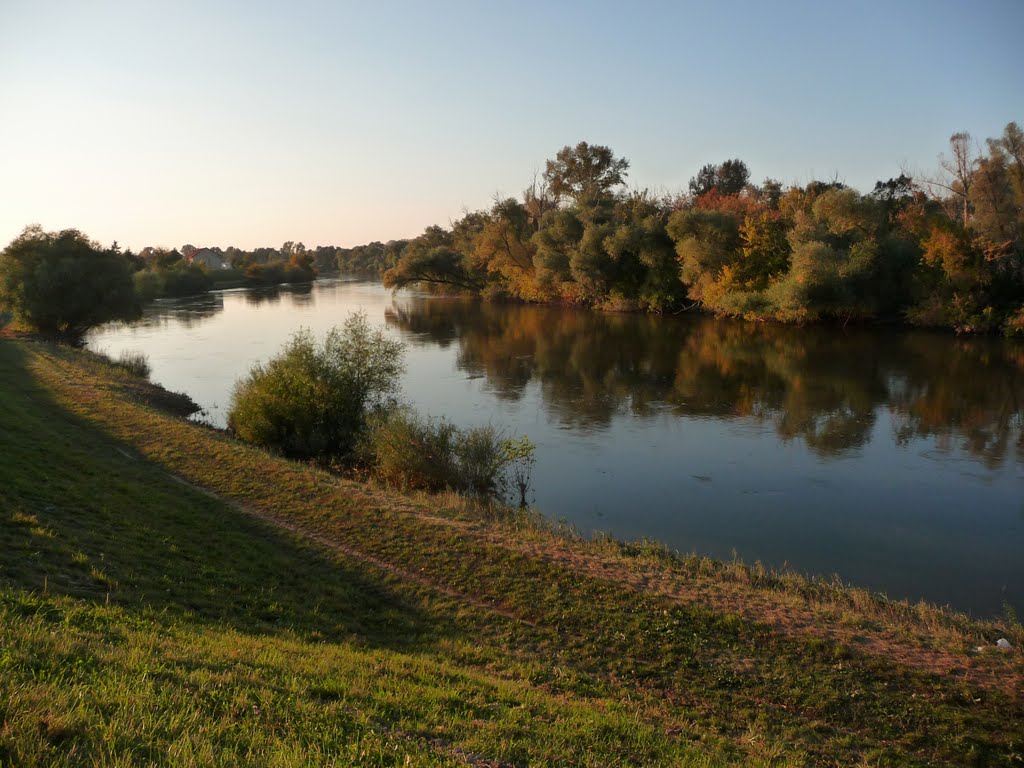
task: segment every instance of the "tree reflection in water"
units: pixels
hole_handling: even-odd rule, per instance
[[[162,328],[173,324],[189,328],[195,327],[224,310],[223,294],[211,292],[191,297],[158,300],[146,308],[141,319],[131,324],[133,328]]]
[[[468,374],[485,376],[496,397],[518,401],[532,382],[540,387],[548,414],[568,427],[595,431],[608,428],[616,414],[627,411],[641,418],[666,411],[691,417],[752,419],[771,424],[782,441],[800,439],[818,455],[829,458],[855,452],[873,439],[882,409],[891,411],[895,442],[906,445],[913,438],[932,438],[939,449],[959,447],[993,468],[1011,454],[1024,461],[1022,410],[1024,399],[1024,344],[996,339],[952,337],[944,334],[817,327],[801,328],[720,320],[701,316],[664,317],[604,314],[561,308],[498,304],[456,299],[397,298],[386,314],[387,322],[412,335],[412,344],[458,345],[458,367]]]

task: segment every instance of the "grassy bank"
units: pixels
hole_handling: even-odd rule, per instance
[[[1024,663],[1021,652],[975,651],[1005,636],[1019,649],[1024,643],[1020,627],[977,622],[928,607],[888,603],[863,592],[738,564],[677,557],[656,546],[581,541],[522,515],[474,506],[454,497],[404,497],[273,457],[176,416],[180,403],[128,373],[80,352],[22,340],[0,341],[0,764],[355,765],[1015,765],[1024,763]]]

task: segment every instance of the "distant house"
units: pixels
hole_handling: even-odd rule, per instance
[[[215,270],[228,269],[229,265],[222,254],[209,248],[202,248],[193,252],[189,258],[190,264],[201,265],[210,270]]]

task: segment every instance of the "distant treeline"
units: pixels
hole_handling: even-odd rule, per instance
[[[225,249],[218,247],[197,248],[188,244],[179,249],[147,247],[135,255],[130,249],[123,252],[124,257],[133,265],[136,289],[142,299],[196,295],[212,289],[234,286],[259,286],[310,282],[316,278],[315,253],[306,250],[302,244],[286,242],[281,249],[263,248],[247,251],[232,247]],[[115,242],[113,249],[119,251]]]
[[[262,247],[247,251],[233,246],[222,248],[218,246],[199,248],[187,243],[179,249],[147,247],[137,254],[127,251],[123,254],[135,265],[137,286],[143,298],[194,295],[215,288],[230,286],[247,286],[310,282],[320,275],[330,275],[344,272],[379,276],[398,263],[403,249],[409,241],[401,240],[384,244],[377,242],[351,248],[324,246],[309,249],[301,242],[286,241],[280,248]]]
[[[705,165],[689,183],[688,193],[664,196],[624,188],[629,161],[616,157],[609,148],[585,143],[563,148],[521,198],[497,199],[490,209],[471,212],[447,226],[432,226],[412,241],[337,251],[340,268],[379,271],[389,287],[421,283],[444,285],[491,298],[574,304],[612,310],[674,311],[697,306],[721,315],[799,323],[815,321],[902,322],[974,332],[1024,333],[1024,132],[1011,122],[999,138],[989,139],[981,150],[966,133],[956,133],[935,177],[900,176],[876,183],[866,195],[835,181],[787,187],[772,179],[752,185],[748,168],[740,159]]]

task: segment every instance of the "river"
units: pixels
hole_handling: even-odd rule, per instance
[[[651,537],[676,549],[823,574],[912,601],[922,598],[985,617],[1003,614],[1007,605],[1024,617],[1024,343],[907,331],[787,327],[718,320],[702,316],[611,315],[572,309],[483,303],[410,291],[393,294],[374,281],[339,279],[271,290],[235,290],[152,304],[138,324],[105,326],[89,335],[88,347],[115,355],[127,350],[144,352],[152,367],[152,381],[188,394],[205,409],[204,420],[223,427],[233,385],[255,363],[274,355],[298,327],[322,334],[356,310],[406,344],[405,398],[421,411],[465,426],[489,423],[537,443],[534,504],[544,513],[588,533],[603,531],[624,539]]]

